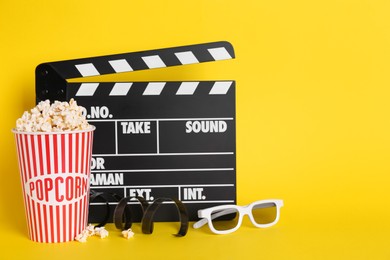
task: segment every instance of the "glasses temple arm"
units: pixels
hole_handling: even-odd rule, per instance
[[[211,220],[212,220],[221,216],[237,212],[237,210],[235,209],[225,209],[213,214],[211,214]],[[202,227],[203,225],[207,224],[208,220],[207,218],[204,218],[200,220],[193,224],[193,228],[197,229],[198,228]]]

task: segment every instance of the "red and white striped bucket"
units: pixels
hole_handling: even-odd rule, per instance
[[[90,130],[66,132],[36,132],[32,133],[13,131],[15,135],[19,166],[24,197],[24,202],[30,240],[50,243],[71,241],[86,228],[88,220],[89,192],[90,166],[91,159],[94,127]]]

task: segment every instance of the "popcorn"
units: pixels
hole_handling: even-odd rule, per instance
[[[88,240],[87,239],[89,236],[87,232],[83,231],[82,233],[78,234],[75,238],[75,240],[80,241],[78,242],[84,243]]]
[[[95,229],[95,235],[97,235],[101,237],[102,239],[108,236],[109,232],[103,227],[98,227],[96,228]]]
[[[95,233],[95,227],[91,224],[89,224],[85,230],[85,232],[86,232],[88,236],[93,236]]]
[[[107,237],[109,234],[109,232],[104,228],[106,227],[94,227],[93,225],[89,224],[82,232],[75,237],[75,240],[84,243],[86,242],[88,237],[93,236],[100,236],[102,239]]]
[[[122,231],[123,238],[124,237],[128,239],[133,237],[134,235],[134,231],[133,233],[130,227],[129,229],[125,230]]]
[[[102,227],[94,227],[93,225],[89,224],[82,232],[75,237],[75,240],[83,243],[87,242],[87,238],[91,236],[100,236],[101,239],[108,237],[109,233],[105,228],[104,226]],[[124,238],[129,239],[133,237],[134,235],[134,233],[130,227],[129,229],[125,230],[124,230],[121,232]]]
[[[30,110],[30,112],[26,111],[23,114],[21,118],[17,119],[16,124],[16,130],[24,132],[51,132],[68,131],[87,130],[93,128],[88,123],[84,115],[86,112],[85,108],[77,105],[77,103],[73,98],[68,102],[55,101],[51,106],[49,100],[42,101],[35,107]]]

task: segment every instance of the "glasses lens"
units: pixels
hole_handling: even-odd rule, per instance
[[[268,224],[274,222],[276,218],[277,214],[277,207],[275,203],[263,203],[255,205],[252,209],[252,214],[254,219],[257,224]]]
[[[238,219],[239,215],[237,209],[233,208],[229,209],[226,209],[212,212],[211,216],[212,220],[212,224],[215,229],[219,231],[225,231],[230,230],[236,227],[238,223]]]

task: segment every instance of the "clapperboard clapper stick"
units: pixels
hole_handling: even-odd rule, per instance
[[[36,67],[36,102],[46,99],[68,101],[72,98],[87,109],[87,117],[90,123],[96,126],[91,167],[91,190],[118,193],[121,197],[134,196],[141,196],[150,201],[160,197],[179,198],[186,206],[191,220],[196,220],[198,209],[224,204],[236,204],[236,137],[235,114],[235,80],[211,81],[181,81],[159,82],[152,81],[134,82],[67,82],[68,79],[175,66],[205,62],[231,59],[235,58],[234,49],[229,42],[213,42],[201,44],[80,59],[42,63]],[[167,203],[156,215],[155,221],[174,221],[177,217],[174,206]],[[105,212],[106,203],[92,202],[90,208],[90,222],[97,222]],[[114,208],[118,201],[111,201],[110,205]]]

